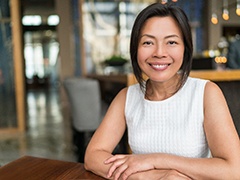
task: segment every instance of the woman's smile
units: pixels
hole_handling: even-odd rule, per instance
[[[162,71],[167,69],[170,64],[161,64],[149,63],[149,64],[154,70],[158,71]]]

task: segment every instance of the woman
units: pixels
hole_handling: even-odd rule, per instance
[[[101,176],[111,179],[169,179],[173,178],[184,179],[240,179],[240,145],[238,135],[235,128],[224,97],[217,85],[209,81],[188,77],[191,67],[193,47],[190,27],[185,13],[178,7],[168,4],[155,3],[144,9],[137,17],[133,27],[130,46],[131,59],[135,76],[139,83],[131,86],[120,91],[111,104],[107,113],[101,124],[92,138],[88,146],[85,157],[85,168]],[[128,129],[129,144],[133,154],[125,155],[112,155],[113,150],[123,135],[126,128]],[[145,74],[149,79],[145,81]]]

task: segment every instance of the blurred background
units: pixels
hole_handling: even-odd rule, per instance
[[[93,74],[95,78],[117,75],[116,83],[109,79],[100,82],[102,99],[108,105],[119,90],[129,84],[121,81],[122,75],[127,75],[132,73],[129,57],[129,42],[132,25],[136,16],[144,7],[153,2],[166,3],[167,0],[128,0],[124,1],[118,0],[70,0],[66,1],[54,0],[0,0],[0,153],[0,165],[3,165],[22,156],[27,155],[39,156],[70,161],[77,161],[76,148],[73,142],[73,138],[71,107],[63,85],[66,79],[76,77],[89,77]],[[239,74],[232,80],[222,81],[217,82],[225,92],[232,90],[226,95],[238,132],[239,130],[240,106],[238,100],[240,96],[238,88],[240,77],[237,66],[232,66],[230,62],[229,49],[232,43],[239,40],[240,28],[240,0],[168,0],[183,8],[189,19],[192,29],[194,49],[193,71],[235,71]],[[112,59],[118,59],[120,65],[111,65]],[[240,52],[239,45],[236,50]]]

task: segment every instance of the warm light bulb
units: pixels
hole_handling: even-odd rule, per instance
[[[240,8],[238,9],[236,9],[236,13],[239,17],[240,15]]]
[[[236,13],[239,17],[240,15],[240,4],[237,4]]]
[[[215,62],[219,64],[223,64],[227,63],[227,58],[223,56],[219,56],[215,57]]]
[[[172,0],[172,2],[177,2],[179,0]]]
[[[218,19],[216,14],[214,13],[213,13],[211,18],[211,22],[214,24],[218,24]]]
[[[228,20],[229,18],[229,11],[226,9],[224,9],[223,12],[222,17],[224,20]]]
[[[225,13],[222,15],[222,16],[224,20],[229,20],[229,15]]]

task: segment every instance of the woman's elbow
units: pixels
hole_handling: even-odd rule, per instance
[[[89,166],[87,161],[86,160],[85,158],[84,163],[84,168],[89,171]]]
[[[85,170],[90,171],[89,165],[85,162],[84,161],[84,166]]]
[[[89,171],[90,171],[90,166],[91,168],[89,156],[88,154],[90,154],[86,152],[84,158],[84,168]]]

